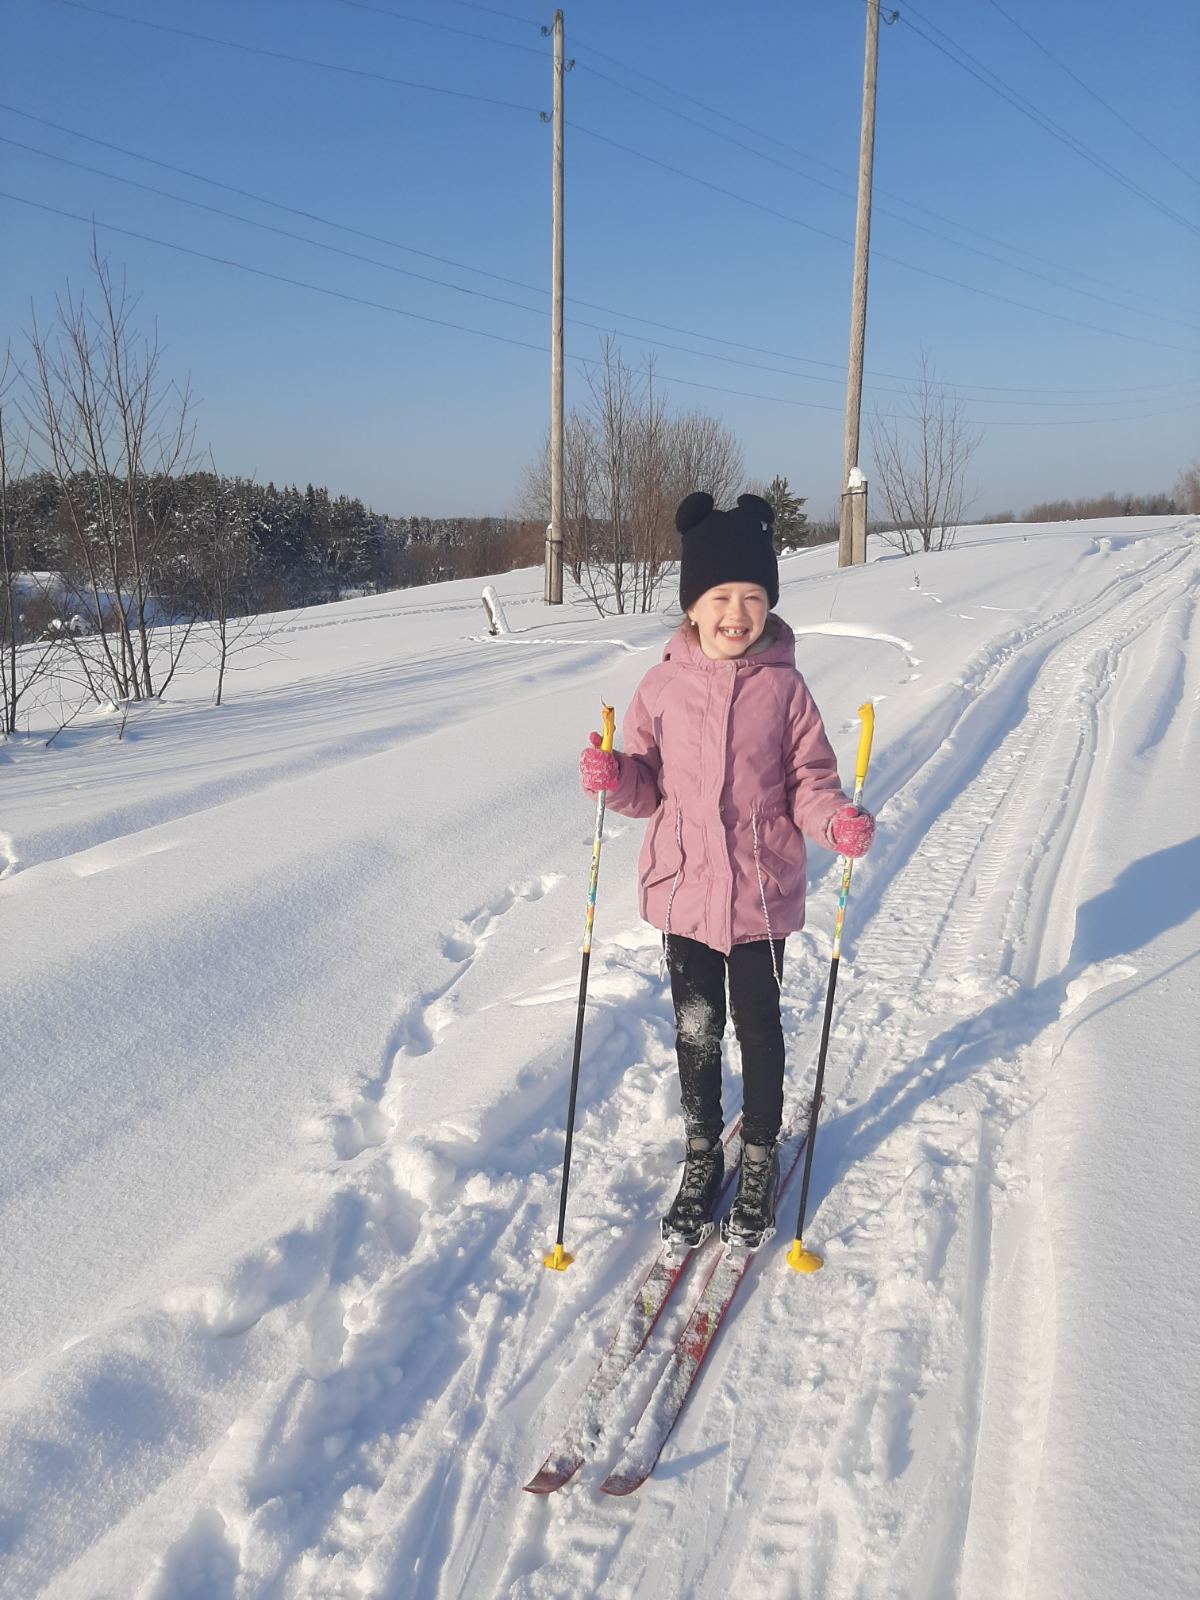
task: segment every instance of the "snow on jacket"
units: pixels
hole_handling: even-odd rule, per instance
[[[827,845],[827,827],[837,809],[849,802],[840,785],[834,755],[815,704],[795,664],[795,638],[790,628],[773,614],[753,651],[730,662],[706,657],[687,622],[669,640],[661,661],[645,675],[623,721],[618,784],[607,796],[608,807],[627,816],[651,818],[639,859],[640,910],[649,924],[728,953],[733,944],[791,934],[803,927],[806,883],[805,834]]]

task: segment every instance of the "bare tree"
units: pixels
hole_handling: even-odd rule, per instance
[[[18,676],[19,646],[18,642],[16,525],[10,485],[15,474],[10,461],[9,430],[10,407],[6,403],[12,386],[11,353],[6,350],[0,373],[0,645],[3,649],[3,670],[0,675],[0,714],[4,735],[15,731],[20,688]]]
[[[195,647],[187,656],[190,668],[212,665],[217,673],[213,704],[222,705],[233,656],[264,646],[299,613],[264,613],[260,605],[261,539],[266,531],[258,488],[251,479],[219,477],[214,467],[193,481],[200,487],[181,519],[182,552],[172,594],[173,611],[182,618],[169,672],[163,677],[158,693],[164,693],[183,655],[183,648],[191,638]]]
[[[1200,458],[1185,469],[1181,471],[1174,488],[1174,498],[1179,509],[1188,513],[1200,513]]]
[[[217,675],[214,704],[222,705],[225,679],[231,656],[241,650],[265,642],[269,628],[252,603],[253,530],[255,515],[249,485],[244,480],[216,480],[213,500],[205,507],[195,546],[205,605],[215,644]]]
[[[576,587],[584,588],[584,571],[597,555],[599,527],[593,513],[597,458],[590,419],[573,409],[564,427],[564,520],[563,561]],[[548,431],[538,456],[526,469],[524,481],[517,503],[518,516],[546,527],[550,516],[550,478],[549,435]]]
[[[27,538],[23,535],[19,491],[28,459],[29,439],[18,418],[14,424],[13,390],[19,376],[7,348],[0,363],[0,737],[16,733],[19,705],[51,668],[58,640],[59,606],[48,590],[47,575],[29,571]]]
[[[619,615],[631,608],[632,595],[627,594],[627,565],[634,560],[630,519],[634,498],[632,453],[640,421],[641,401],[632,372],[608,338],[604,340],[600,370],[588,369],[587,382],[591,397],[592,442],[596,466],[594,477],[598,516],[606,532],[604,559],[587,564],[586,581],[599,610],[611,609]],[[597,591],[612,603],[608,606],[601,604]]]
[[[892,527],[881,536],[910,555],[917,549],[944,550],[952,545],[968,505],[966,472],[983,435],[967,421],[962,401],[938,382],[932,362],[922,350],[920,376],[910,388],[900,416],[874,411],[869,426],[874,462],[874,481],[882,495]]]
[[[645,370],[645,391],[629,444],[627,468],[629,483],[628,528],[633,570],[631,609],[644,612],[653,609],[664,570],[674,558],[669,476],[670,421],[662,396],[655,394],[653,360],[647,359]]]
[[[601,359],[588,376],[589,402],[583,410],[572,410],[566,422],[564,442],[564,560],[574,580],[602,614],[653,610],[679,552],[673,517],[675,504],[694,488],[706,488],[719,500],[728,498],[742,478],[742,453],[734,435],[717,420],[697,411],[675,416],[656,387],[652,361],[635,373],[609,341],[604,342]],[[520,507],[526,516],[544,518],[549,512],[549,446],[528,469]]]
[[[710,493],[718,505],[731,500],[741,483],[744,470],[743,452],[735,435],[718,419],[699,410],[680,415],[672,425],[671,461],[674,481],[670,495],[675,505],[692,490],[703,489]]]
[[[97,668],[113,700],[146,699],[154,694],[156,669],[150,634],[156,615],[155,584],[178,554],[176,522],[172,514],[172,478],[189,467],[192,447],[189,394],[162,379],[157,335],[140,340],[132,327],[138,301],[114,275],[93,240],[92,269],[98,291],[96,309],[69,289],[57,302],[57,322],[51,334],[43,333],[34,316],[29,337],[32,361],[26,418],[62,493],[72,578],[84,587],[99,628],[95,646]]]

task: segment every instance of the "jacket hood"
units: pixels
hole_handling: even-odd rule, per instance
[[[772,612],[769,616],[763,635],[749,653],[733,659],[733,666],[744,669],[757,666],[784,666],[795,669],[796,638],[788,624]],[[699,644],[695,631],[686,619],[667,642],[661,659],[704,671],[713,671],[724,666],[727,662],[714,660],[705,655]]]

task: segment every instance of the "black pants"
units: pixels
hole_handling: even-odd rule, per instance
[[[774,940],[774,967],[771,942],[765,940],[735,945],[728,957],[699,942],[673,934],[665,941],[677,1030],[677,1051],[686,1134],[717,1140],[723,1127],[721,1096],[722,1062],[721,1042],[726,1022],[726,978],[734,1028],[741,1050],[743,1073],[743,1136],[747,1143],[768,1143],[779,1135],[783,1110],[784,1048],[776,967],[781,971],[785,940]]]

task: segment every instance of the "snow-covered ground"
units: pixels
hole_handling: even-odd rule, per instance
[[[862,700],[877,704],[869,791],[881,835],[854,878],[807,1235],[829,1262],[814,1279],[787,1271],[782,1236],[762,1254],[652,1480],[624,1502],[596,1490],[680,1320],[672,1313],[615,1401],[608,1438],[571,1488],[545,1500],[520,1492],[589,1374],[678,1174],[672,1034],[654,935],[636,917],[634,863],[642,826],[611,817],[603,861],[567,1236],[577,1262],[565,1275],[541,1269],[554,1229],[593,808],[576,788],[575,755],[606,696],[621,707],[666,640],[666,620],[543,608],[537,572],[496,579],[514,632],[489,640],[475,581],[349,602],[300,615],[211,709],[199,678],[129,721],[76,723],[47,750],[35,729],[0,749],[0,1594],[7,1600],[240,1600],[794,1596],[825,1600],[1182,1600],[1200,1593],[1200,1277],[1197,1204],[1200,707],[1199,518],[968,529],[952,552],[837,571],[829,548],[787,559],[780,605],[848,776]],[[784,990],[794,1102],[811,1082],[837,893],[834,858],[813,851],[808,930],[789,944]]]

